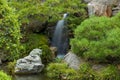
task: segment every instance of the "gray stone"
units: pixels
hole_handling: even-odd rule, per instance
[[[40,49],[33,49],[30,53],[29,55],[36,55],[40,56],[42,54],[42,50]]]
[[[102,71],[100,70],[106,67],[106,65],[98,64],[93,64],[92,67],[93,70],[98,71]]]
[[[120,13],[120,0],[119,3],[116,7],[112,8],[112,14],[113,16],[117,14],[119,11]]]
[[[71,52],[68,53],[64,56],[64,60],[70,68],[72,68],[76,70],[78,70],[80,65],[83,61],[82,59],[81,59],[73,53]]]
[[[2,63],[1,58],[0,60],[0,66]]]
[[[42,50],[38,49],[33,49],[28,56],[25,57],[21,59],[18,59],[15,67],[15,73],[18,74],[25,74],[38,73],[42,71],[44,67],[44,65],[42,63],[40,56],[42,54]]]
[[[88,3],[92,1],[93,0],[84,0],[84,2]]]
[[[92,1],[88,3],[88,10],[89,16],[93,15],[102,16],[108,16],[108,17],[112,16],[113,12],[112,14],[112,7],[115,6],[119,5],[120,0],[119,2],[119,0],[92,0]],[[114,11],[114,13],[115,13],[115,12]]]

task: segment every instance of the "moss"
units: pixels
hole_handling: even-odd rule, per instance
[[[63,63],[50,63],[47,67],[47,73],[48,77],[52,78],[52,80],[65,80],[63,79],[68,80],[76,80],[76,77],[77,73],[74,69],[68,68],[67,64]]]
[[[0,71],[0,80],[12,80],[11,77],[7,75],[7,74],[2,71]]]
[[[47,36],[46,36],[42,34],[38,34],[32,33],[27,36],[28,41],[24,43],[23,42],[24,50],[24,54],[23,52],[22,56],[25,56],[29,54],[31,50],[32,51],[34,48],[38,48],[42,49],[42,56],[41,57],[43,62],[46,62],[44,63],[51,61],[52,59],[52,54],[50,49],[48,45],[49,43],[48,44],[48,40]]]
[[[10,74],[14,74],[15,64],[16,64],[16,60],[12,61],[14,62],[8,62],[7,68],[8,70],[9,75]]]
[[[96,79],[103,80],[120,80],[119,73],[117,67],[113,66],[114,65],[110,65],[104,68],[98,73],[99,77]]]

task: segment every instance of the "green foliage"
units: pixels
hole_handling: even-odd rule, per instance
[[[109,66],[104,68],[98,73],[99,77],[96,79],[101,80],[119,80],[120,79],[118,70],[115,66],[111,65],[109,65]]]
[[[48,40],[46,36],[44,35],[32,33],[33,34],[29,34],[27,37],[28,41],[22,44],[25,48],[25,49],[22,56],[28,55],[29,52],[36,48],[38,48],[42,49],[42,57],[41,55],[42,60],[44,63],[49,62],[52,60],[52,54],[50,48],[48,46]]]
[[[19,21],[23,24],[25,23],[29,23],[30,19],[33,18],[31,19],[36,18],[37,20],[37,18],[42,20],[39,21],[43,22],[42,21],[44,22],[44,20],[40,18],[45,18],[41,16],[40,15],[42,8],[41,1],[39,0],[33,0],[35,1],[31,0],[16,0],[18,1],[14,0],[10,0],[9,3],[10,6],[16,9],[16,13],[19,17],[18,16]]]
[[[119,80],[120,79],[118,70],[115,66],[111,65],[109,65],[105,67],[101,68],[101,69],[96,71],[92,69],[92,68],[88,63],[84,63],[80,65],[80,68],[78,74],[79,74],[79,78],[77,79],[84,80]]]
[[[93,66],[88,63],[84,63],[80,64],[80,66],[79,70],[76,71],[76,70],[70,68],[64,63],[50,63],[47,67],[47,73],[48,77],[52,78],[52,80],[65,80],[63,79],[68,80],[118,80],[120,79],[119,74],[119,70],[113,65],[107,65],[97,70],[95,70],[91,67]]]
[[[61,79],[74,80],[75,80],[77,73],[74,69],[67,68],[69,67],[64,63],[50,63],[47,67],[47,75],[51,78],[56,80]]]
[[[8,58],[10,60],[17,59],[19,56],[19,51],[21,48],[20,43],[20,39],[21,35],[20,34],[20,24],[18,20],[18,17],[15,13],[15,9],[10,7],[8,4],[9,3],[5,0],[0,0],[0,49],[2,49],[4,53],[8,54],[9,55]]]
[[[85,22],[81,22],[83,23],[77,27],[79,28],[76,28],[75,33],[75,39],[74,37],[71,41],[71,45],[72,51],[78,55],[79,56],[81,56],[88,60],[90,59],[91,60],[95,60],[99,62],[111,62],[116,61],[118,62],[120,58],[120,54],[119,52],[120,48],[119,43],[120,45],[120,33],[119,35],[120,29],[120,24],[117,23],[120,23],[119,21],[119,15],[118,15],[113,18],[101,17],[93,17],[84,21]],[[118,19],[116,19],[117,17]]]
[[[80,68],[78,72],[79,77],[77,77],[81,80],[94,80],[96,75],[96,73],[91,67],[88,63],[84,63],[80,65]]]
[[[12,61],[14,62],[9,62],[7,66],[7,67],[9,74],[14,74],[15,64],[16,64],[16,60]]]
[[[52,22],[57,21],[61,18],[62,18],[62,17],[64,13],[68,13],[69,17],[67,19],[68,23],[68,27],[72,29],[75,29],[76,27],[76,25],[80,24],[87,16],[87,11],[84,9],[86,8],[86,4],[82,3],[82,0],[66,0],[60,1],[62,0],[46,0],[44,4],[45,4],[45,7],[46,5],[48,9],[48,13],[51,13],[48,15],[52,18],[49,19],[50,23],[52,20]]]
[[[41,22],[45,23],[46,21],[50,23],[55,23],[62,18],[64,13],[68,13],[69,15],[68,19],[66,20],[68,20],[69,28],[74,29],[75,29],[76,25],[80,24],[83,20],[87,17],[86,4],[83,3],[82,0],[62,0],[64,1],[58,0],[47,0],[44,2],[39,1],[41,0],[27,0],[23,1],[17,0],[18,1],[14,0],[10,0],[8,4],[17,10],[16,13],[19,17],[19,19],[22,24],[24,23],[28,23],[34,19],[35,21],[36,19],[39,20]]]
[[[47,46],[49,45],[43,45],[39,47],[43,50],[41,51],[43,51],[41,57],[43,62],[46,63],[51,62],[53,60],[52,53],[49,47]]]
[[[61,58],[57,58],[57,56],[54,60],[55,63],[59,63],[63,62],[63,59]]]
[[[7,75],[7,74],[2,71],[0,71],[0,80],[12,80],[11,77]]]

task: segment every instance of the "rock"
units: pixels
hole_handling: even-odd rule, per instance
[[[55,47],[50,47],[50,49],[52,53],[52,57],[55,58],[57,55],[57,48]]]
[[[100,70],[104,68],[108,65],[97,64],[93,64],[92,67],[93,70],[98,71],[102,71]]]
[[[0,66],[2,63],[1,58],[0,60]]]
[[[92,1],[88,3],[88,10],[89,16],[93,15],[100,16],[108,16],[108,17],[112,16],[112,6],[115,5],[113,6],[118,5],[119,0],[92,0]]]
[[[117,14],[119,11],[120,13],[120,0],[119,3],[116,7],[112,8],[112,14],[113,16]]]
[[[84,0],[85,3],[88,3],[92,1],[93,0]]]
[[[44,65],[42,63],[40,56],[42,54],[42,50],[38,49],[33,49],[28,56],[25,57],[21,59],[18,59],[15,67],[15,73],[18,74],[25,74],[38,73],[42,71],[44,67]]]
[[[112,11],[111,6],[102,4],[97,2],[91,2],[89,3],[88,4],[88,8],[89,16],[93,15],[100,16],[106,16],[110,17],[112,15]]]
[[[33,19],[34,20],[30,21],[28,25],[26,26],[28,27],[25,26],[28,32],[32,32],[30,31],[37,33],[44,31],[45,27],[46,28],[45,24],[48,24],[44,22],[40,22],[39,20],[35,20]],[[24,32],[24,29],[23,30]]]
[[[64,61],[68,64],[69,67],[74,69],[77,70],[78,70],[80,65],[83,61],[82,59],[81,59],[73,53],[71,52],[67,53],[64,57]]]
[[[29,55],[38,55],[38,56],[42,55],[42,50],[40,49],[33,49],[30,53]]]

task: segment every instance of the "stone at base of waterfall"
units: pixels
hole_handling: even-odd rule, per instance
[[[15,67],[15,73],[18,74],[27,74],[38,73],[42,71],[44,67],[44,65],[42,63],[41,59],[39,55],[43,53],[42,52],[40,49],[33,49],[28,56],[25,57],[21,59],[17,60],[17,63]]]
[[[68,64],[69,67],[74,69],[77,70],[78,70],[80,65],[83,61],[82,59],[81,59],[73,53],[71,52],[67,53],[64,57],[64,61]]]
[[[0,66],[2,63],[1,58],[0,60]]]

